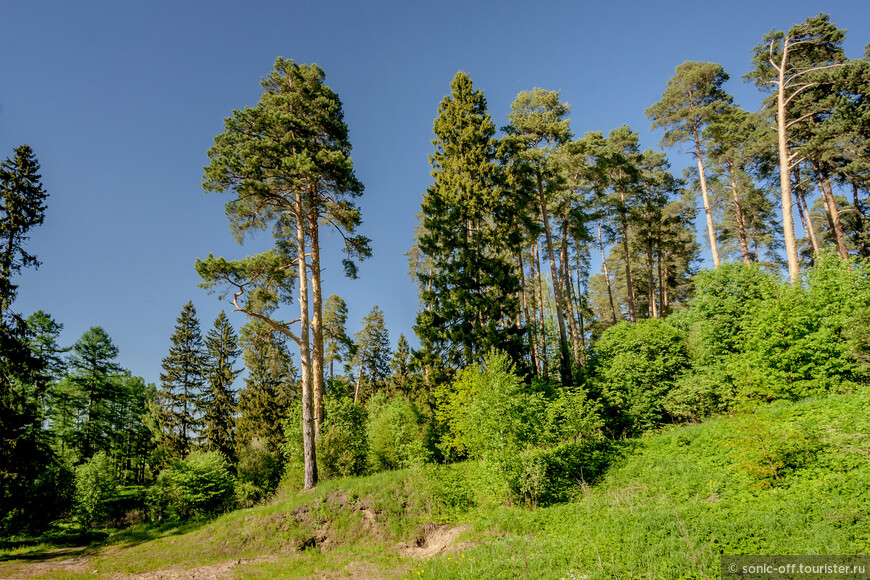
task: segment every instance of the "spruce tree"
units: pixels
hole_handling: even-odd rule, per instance
[[[383,386],[389,371],[390,352],[388,332],[385,324],[383,312],[378,306],[374,306],[369,314],[362,319],[363,328],[354,335],[354,356],[351,362],[357,369],[357,375],[354,396],[354,402],[358,402],[361,397],[365,398],[373,393],[377,389]]]
[[[244,388],[239,392],[238,415],[236,423],[236,445],[239,450],[256,438],[266,441],[273,452],[278,453],[281,445],[284,441],[283,421],[291,416],[292,406],[297,403],[300,396],[297,372],[288,348],[286,335],[273,330],[267,323],[254,319],[245,324],[241,330],[240,344],[243,350],[243,359],[248,370]]]
[[[235,445],[234,441],[236,401],[233,385],[241,370],[233,368],[241,353],[237,336],[224,311],[221,311],[205,338],[206,356],[205,374],[206,384],[200,403],[203,426],[203,438],[206,449],[219,451],[232,463],[235,459]]]
[[[353,343],[347,335],[346,327],[348,312],[346,302],[339,296],[334,294],[329,296],[324,306],[323,322],[324,352],[324,365],[328,367],[330,380],[334,380],[336,362],[340,363],[347,360]]]
[[[161,428],[164,438],[163,445],[172,457],[185,457],[191,449],[192,441],[197,437],[200,421],[197,412],[200,394],[205,383],[203,375],[205,359],[203,343],[200,326],[191,300],[182,309],[174,331],[170,338],[171,344],[168,356],[163,359],[160,377],[162,387],[159,393],[161,409]]]
[[[118,350],[105,330],[100,327],[90,327],[73,346],[69,362],[70,373],[69,380],[73,387],[77,401],[79,416],[79,428],[77,442],[80,460],[87,460],[99,451],[110,452],[110,443],[115,430],[123,428],[113,420],[116,407],[123,402],[124,394],[115,377],[121,369],[115,361],[118,355]]]
[[[424,195],[422,203],[422,221],[417,246],[426,259],[416,260],[421,267],[416,273],[420,286],[423,309],[418,315],[415,330],[424,345],[430,345],[449,365],[458,368],[477,362],[483,354],[494,348],[516,352],[519,348],[518,332],[513,323],[518,307],[519,280],[510,261],[518,241],[511,238],[511,228],[507,226],[515,221],[517,199],[504,187],[502,171],[496,160],[495,126],[487,112],[483,92],[473,88],[470,76],[460,71],[451,82],[451,93],[441,101],[433,127],[435,151],[430,157],[433,182]]]

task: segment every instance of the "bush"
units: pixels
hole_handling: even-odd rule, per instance
[[[448,431],[442,442],[448,456],[467,454],[469,458],[495,460],[513,456],[526,447],[538,443],[542,437],[546,405],[543,395],[528,388],[515,373],[513,366],[505,354],[493,352],[485,357],[483,365],[476,364],[468,367],[461,372],[449,391],[443,395],[444,403],[439,410],[440,419],[447,425]]]
[[[241,507],[250,507],[275,492],[281,479],[282,473],[282,466],[277,453],[267,448],[266,442],[259,438],[255,438],[240,450],[237,471],[236,499]]]
[[[689,368],[689,355],[683,335],[680,331],[656,319],[650,319],[631,324],[623,322],[606,330],[595,346],[593,352],[593,384],[604,405],[609,429],[616,435],[633,435],[662,423],[667,418],[662,399],[674,388],[677,379]]]
[[[326,399],[326,415],[317,444],[318,466],[323,477],[337,477],[364,474],[367,467],[368,444],[366,434],[366,410],[345,395]]]
[[[425,443],[425,434],[415,407],[402,396],[390,400],[382,393],[378,393],[368,401],[368,420],[366,429],[369,448],[368,459],[370,470],[379,471],[406,467],[416,462],[425,462],[429,457]]]
[[[175,461],[171,466],[160,473],[154,485],[150,488],[147,499],[149,515],[152,519],[185,519],[208,516],[228,510],[233,506],[235,493],[235,479],[232,475],[227,461],[220,452],[213,451],[205,454],[195,453],[182,460]]]
[[[750,365],[752,382],[746,386],[746,396],[762,400],[802,397],[849,389],[858,383],[867,382],[868,375],[859,358],[860,344],[870,333],[864,313],[870,308],[870,272],[866,266],[838,259],[836,255],[826,254],[818,260],[816,266],[807,272],[806,288],[782,287],[780,299],[767,301],[748,330],[745,356]]]
[[[86,528],[90,528],[105,522],[109,514],[109,502],[115,493],[117,486],[117,481],[114,468],[108,456],[101,451],[75,469],[74,483],[75,487],[74,498],[74,514],[77,520]]]

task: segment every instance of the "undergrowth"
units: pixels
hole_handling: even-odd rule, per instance
[[[870,392],[777,403],[690,426],[672,427],[609,447],[599,478],[579,478],[565,491],[569,501],[546,507],[504,504],[498,491],[487,487],[486,465],[479,461],[447,466],[421,465],[371,476],[324,481],[312,492],[281,490],[271,503],[180,526],[137,525],[97,539],[87,573],[62,574],[71,579],[119,573],[129,574],[170,567],[187,568],[229,560],[273,556],[238,570],[247,577],[305,577],[366,562],[371,574],[385,577],[468,578],[718,578],[720,554],[870,554]],[[404,555],[397,546],[414,544],[427,521],[446,526],[471,524],[454,549],[424,561]],[[45,543],[0,546],[0,575],[10,574],[53,545]]]

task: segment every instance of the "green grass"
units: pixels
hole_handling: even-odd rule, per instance
[[[493,505],[475,464],[411,469],[321,483],[313,492],[283,492],[269,505],[234,512],[208,522],[194,522],[180,527],[139,525],[113,534],[89,547],[88,570],[62,572],[51,577],[79,578],[162,569],[215,565],[230,560],[251,559],[250,564],[232,569],[239,578],[308,577],[329,571],[367,576],[422,578],[717,578],[720,554],[870,554],[870,393],[859,393],[761,407],[754,412],[715,419],[699,425],[675,427],[616,445],[608,472],[591,487],[578,481],[573,501],[539,509]],[[412,543],[428,521],[451,525],[467,522],[469,530],[457,539],[454,550],[423,560],[401,555],[396,546],[401,542]],[[52,544],[0,547],[0,577],[20,573],[49,553]]]

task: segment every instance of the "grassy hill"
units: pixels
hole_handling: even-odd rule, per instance
[[[772,404],[696,425],[676,427],[611,446],[608,470],[597,482],[577,481],[572,502],[546,507],[492,505],[481,490],[478,465],[470,463],[453,466],[425,466],[364,477],[322,482],[314,492],[283,492],[268,505],[234,512],[211,521],[174,526],[134,526],[84,548],[59,548],[55,545],[7,546],[0,554],[0,577],[270,578],[279,577],[344,578],[717,578],[720,554],[870,554],[870,392]]]

